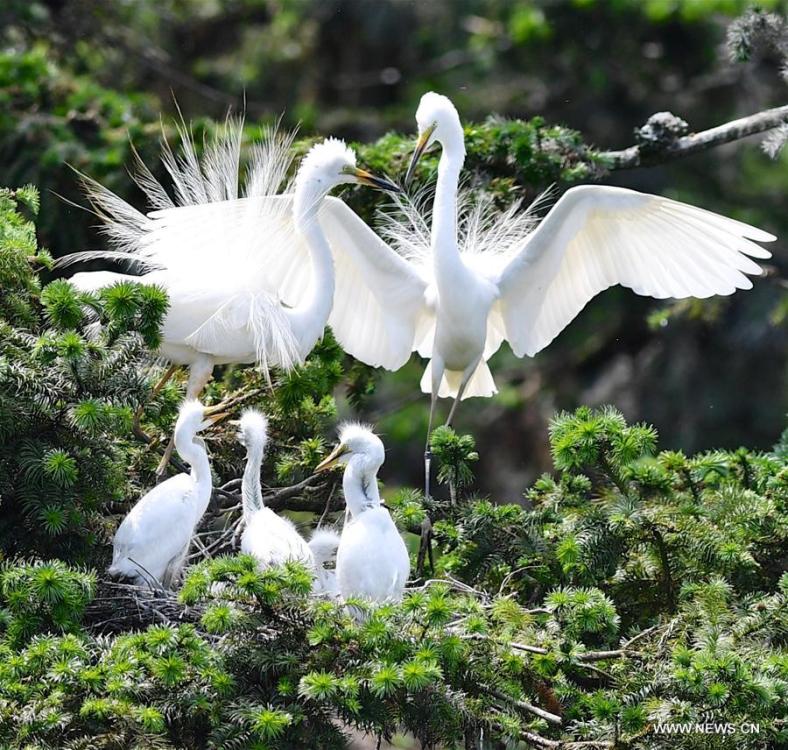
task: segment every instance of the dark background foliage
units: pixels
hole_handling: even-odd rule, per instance
[[[504,206],[518,196],[595,179],[681,198],[785,235],[786,155],[771,159],[755,137],[668,164],[608,172],[603,152],[635,143],[635,130],[655,111],[671,109],[697,130],[785,102],[786,5],[782,0],[761,3],[776,15],[748,12],[742,0],[431,0],[131,0],[7,0],[0,8],[0,367],[0,746],[55,748],[344,748],[348,730],[368,730],[372,741],[406,730],[401,747],[619,747],[634,750],[710,747],[705,736],[661,736],[653,727],[662,720],[755,722],[763,734],[722,736],[714,746],[757,749],[786,743],[788,578],[785,574],[788,432],[784,433],[786,348],[785,241],[777,241],[767,277],[730,299],[665,305],[613,289],[596,299],[549,348],[531,361],[500,352],[492,366],[502,393],[495,399],[465,403],[456,433],[442,428],[434,436],[435,493],[429,501],[419,493],[427,402],[416,388],[423,364],[415,361],[396,374],[374,372],[342,354],[329,334],[298,372],[275,375],[273,391],[254,368],[227,368],[205,391],[210,402],[244,391],[269,415],[272,435],[263,471],[265,502],[307,527],[343,516],[337,476],[311,476],[329,447],[338,417],[350,414],[375,422],[388,447],[382,491],[401,531],[417,532],[426,515],[433,519],[437,581],[416,580],[404,600],[356,622],[340,607],[307,597],[309,578],[299,566],[259,571],[252,559],[232,556],[243,452],[227,425],[207,435],[215,487],[180,593],[139,590],[104,578],[113,532],[132,504],[147,490],[182,393],[182,378],[150,396],[159,369],[149,367],[166,301],[162,290],[126,283],[98,294],[80,294],[51,272],[52,257],[102,244],[91,217],[67,201],[83,202],[71,164],[141,205],[126,172],[132,139],[148,164],[156,163],[161,126],[171,135],[176,101],[200,140],[230,108],[247,111],[246,143],[279,118],[288,127],[301,123],[300,150],[328,132],[353,140],[367,166],[401,178],[414,141],[413,113],[421,93],[432,88],[453,96],[467,124],[468,172]],[[368,191],[348,190],[343,196],[369,221],[384,199]],[[431,154],[418,171],[417,184],[430,182],[438,160]],[[140,406],[150,445],[131,429]]]
[[[88,216],[65,204],[55,193],[80,201],[77,183],[66,161],[140,202],[125,172],[131,137],[151,165],[156,161],[159,111],[169,119],[177,101],[187,119],[221,118],[229,108],[246,111],[250,128],[279,118],[305,135],[329,133],[368,143],[393,129],[412,138],[417,100],[429,88],[452,95],[465,121],[482,123],[491,113],[510,118],[541,118],[579,130],[585,143],[602,149],[633,144],[633,130],[655,111],[671,110],[699,130],[785,101],[786,85],[780,74],[781,49],[764,33],[747,62],[734,61],[724,43],[731,16],[747,6],[736,0],[545,0],[540,2],[367,0],[229,0],[225,2],[138,0],[130,2],[11,0],[0,13],[0,184],[36,184],[42,189],[41,238],[55,256],[101,244]],[[617,405],[629,419],[655,423],[667,445],[693,450],[711,447],[769,446],[778,435],[786,408],[784,241],[777,241],[769,278],[757,281],[754,291],[728,299],[668,306],[613,289],[594,301],[549,349],[532,360],[516,360],[506,351],[498,355],[493,367],[502,395],[461,410],[459,425],[473,429],[486,447],[480,458],[483,489],[516,499],[524,482],[550,466],[544,428],[551,412],[583,403]],[[772,161],[759,149],[756,137],[673,163],[606,175],[603,181],[677,197],[751,222],[785,236],[786,156]],[[365,401],[361,415],[377,422],[394,451],[387,472],[400,483],[417,481],[418,438],[425,426],[425,403],[416,391],[422,365],[415,362],[395,376],[384,376],[374,397]],[[506,200],[521,191],[531,198],[559,177],[559,187],[588,174],[527,172],[471,160],[484,181],[504,179]],[[401,177],[408,140],[376,153],[376,164]],[[784,3],[774,0],[760,5],[778,12]]]

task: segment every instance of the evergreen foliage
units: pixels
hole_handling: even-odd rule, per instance
[[[659,451],[654,428],[629,424],[612,408],[557,414],[549,432],[556,473],[542,477],[527,491],[524,505],[500,505],[473,495],[474,470],[479,457],[473,437],[439,427],[431,439],[440,491],[428,501],[414,490],[400,489],[388,501],[403,529],[417,530],[425,517],[432,518],[439,549],[435,578],[410,588],[402,603],[373,608],[359,600],[347,608],[310,596],[311,575],[297,563],[261,572],[252,557],[217,554],[233,550],[224,529],[233,512],[221,504],[203,525],[213,552],[190,568],[177,600],[166,594],[136,600],[136,629],[113,626],[115,592],[96,585],[96,574],[67,564],[86,559],[101,565],[110,520],[107,501],[134,501],[135,483],[150,477],[128,435],[132,409],[144,403],[145,429],[162,428],[177,401],[177,388],[167,388],[149,402],[143,351],[155,347],[166,298],[156,289],[122,283],[97,296],[79,294],[65,281],[42,287],[32,266],[47,259],[36,247],[32,223],[18,212],[35,208],[35,192],[4,193],[3,268],[16,301],[4,311],[1,415],[7,420],[0,453],[12,479],[4,484],[3,548],[7,554],[49,549],[61,559],[7,562],[0,575],[0,742],[11,748],[343,748],[348,726],[385,738],[406,730],[425,747],[487,748],[491,740],[537,747],[695,748],[694,738],[656,733],[659,723],[719,721],[760,726],[758,735],[735,735],[738,748],[786,741],[782,716],[788,685],[786,658],[788,576],[782,575],[787,532],[788,469],[784,445],[769,453],[715,451],[688,457],[677,451]],[[236,390],[242,399],[256,398],[270,416],[273,436],[269,472],[295,487],[272,491],[297,507],[326,513],[335,508],[333,483],[311,484],[311,471],[328,450],[327,431],[336,418],[335,388],[343,381],[344,357],[329,335],[301,370],[278,377],[271,391],[251,368],[231,369],[209,387],[208,399]],[[220,477],[240,474],[240,456],[231,433],[213,442],[214,467]],[[351,368],[350,392],[358,397],[370,388],[362,373]]]
[[[126,282],[90,295],[50,276],[52,257],[36,240],[36,230],[61,249],[82,250],[88,221],[53,194],[76,195],[67,162],[125,194],[131,137],[146,162],[155,163],[160,129],[155,98],[114,91],[94,73],[114,58],[118,18],[134,32],[165,36],[151,2],[106,9],[103,44],[77,44],[76,64],[52,50],[73,31],[50,3],[10,1],[24,24],[0,28],[9,45],[0,50],[0,154],[7,180],[36,187],[0,191],[0,747],[36,750],[149,748],[267,750],[344,747],[351,727],[387,740],[406,730],[425,748],[538,748],[634,750],[719,748],[749,750],[788,745],[785,708],[788,703],[788,429],[772,451],[718,450],[690,454],[659,448],[657,431],[648,424],[629,424],[614,408],[579,408],[553,417],[548,433],[554,470],[533,482],[517,505],[476,494],[475,479],[489,446],[481,437],[438,427],[431,436],[438,488],[431,499],[409,486],[381,489],[403,534],[418,534],[426,518],[431,520],[438,556],[429,580],[414,580],[401,603],[374,608],[359,600],[346,607],[310,596],[310,575],[297,563],[261,572],[251,557],[235,554],[243,451],[229,427],[207,433],[215,490],[179,594],[150,592],[104,580],[112,535],[121,517],[152,483],[161,441],[168,438],[182,390],[179,377],[153,395],[158,368],[151,365],[168,299],[161,289]],[[253,367],[223,367],[205,390],[206,402],[253,403],[268,415],[271,437],[263,470],[265,502],[277,512],[296,512],[303,525],[339,522],[343,514],[338,475],[312,475],[329,450],[342,399],[362,412],[381,385],[381,374],[346,357],[328,332],[301,369],[273,378],[273,389]],[[578,131],[536,117],[522,121],[491,117],[465,127],[471,185],[504,207],[520,196],[602,175],[611,165]],[[622,13],[629,23],[699,23],[711,13],[741,11],[745,0],[626,0],[610,5],[589,0],[571,3],[578,13]],[[493,3],[513,54],[526,40],[547,44],[568,14],[539,3]],[[786,60],[784,18],[751,11],[729,29],[728,47],[738,61],[766,54]],[[357,144],[359,160],[375,172],[402,175],[412,152],[413,136],[390,133],[369,144]],[[295,29],[309,3],[283,2],[271,44],[285,66]],[[651,314],[655,331],[683,314],[703,325],[721,315],[722,304],[692,301]],[[728,724],[739,729],[729,735],[667,734],[659,727],[670,722]],[[342,197],[371,222],[383,198],[372,191],[349,189]],[[474,59],[500,30],[463,30]],[[188,22],[197,30],[227,9],[208,3]],[[417,178],[428,183],[438,166],[436,153],[420,161]],[[760,331],[771,308],[775,324],[787,317],[769,302],[755,307]],[[24,39],[24,30],[45,33],[62,20],[60,40]],[[257,140],[261,124],[250,116],[243,142]],[[201,119],[193,124],[197,143],[216,125]],[[611,334],[609,328],[581,347],[580,359]],[[767,149],[777,155],[787,135],[779,130]],[[243,20],[257,3],[230,4]],[[504,386],[499,401],[521,405]],[[295,145],[303,153],[315,140],[304,136]],[[172,19],[189,12],[168,2]],[[131,428],[138,412],[144,434]]]
[[[131,459],[126,445],[133,410],[146,395],[147,384],[141,368],[158,342],[158,330],[167,305],[166,296],[160,289],[133,284],[116,285],[98,295],[78,293],[66,281],[54,281],[42,289],[36,268],[49,264],[48,254],[37,247],[33,222],[19,213],[23,209],[34,216],[38,201],[34,188],[0,192],[0,283],[4,291],[0,324],[0,496],[4,510],[0,516],[0,543],[5,554],[57,554],[71,561],[83,561],[97,542],[106,543],[108,504],[122,500],[128,492],[126,472]]]

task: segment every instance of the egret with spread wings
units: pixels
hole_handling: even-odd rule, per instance
[[[626,286],[638,294],[658,298],[707,298],[753,287],[748,275],[760,275],[763,269],[751,258],[768,259],[771,254],[755,243],[773,241],[775,236],[747,224],[666,198],[622,188],[593,185],[569,188],[536,227],[531,216],[513,209],[494,219],[485,219],[479,209],[472,209],[463,225],[471,229],[458,238],[458,186],[465,155],[464,136],[458,113],[449,98],[431,92],[422,97],[416,116],[419,135],[406,183],[421,155],[436,141],[442,148],[429,233],[413,217],[388,232],[404,248],[427,287],[415,347],[430,360],[421,387],[431,395],[430,426],[438,396],[454,397],[449,423],[459,400],[473,396],[492,396],[497,390],[486,362],[506,339],[516,356],[532,356],[546,347],[598,293],[614,285]]]
[[[301,163],[292,186],[286,185],[292,138],[274,134],[254,150],[245,183],[245,197],[238,198],[242,121],[228,121],[224,130],[199,159],[189,133],[181,127],[182,152],[176,157],[165,141],[162,159],[174,185],[174,201],[140,160],[135,178],[155,210],[145,215],[96,182],[86,179],[87,190],[112,246],[107,250],[74,254],[58,261],[61,266],[81,260],[105,259],[138,261],[146,272],[141,277],[103,271],[75,274],[72,280],[81,290],[94,290],[125,280],[159,284],[168,292],[170,306],[163,325],[160,354],[171,363],[190,366],[186,398],[196,398],[210,378],[215,364],[258,362],[266,372],[273,366],[288,370],[302,362],[322,335],[329,316],[347,350],[366,363],[394,368],[406,361],[412,348],[407,319],[414,315],[423,293],[416,276],[395,252],[367,259],[366,244],[380,241],[340,199],[327,199],[328,192],[343,183],[355,183],[397,191],[396,186],[357,167],[354,152],[339,140],[327,139],[312,148]],[[346,249],[333,261],[330,249],[338,244]],[[170,455],[171,443],[158,470],[162,474]],[[409,287],[410,273],[416,282]]]

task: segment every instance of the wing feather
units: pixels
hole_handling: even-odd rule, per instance
[[[330,197],[325,199],[320,214],[321,224],[331,247],[335,265],[336,289],[333,307],[329,322],[339,342],[348,353],[368,364],[396,370],[406,362],[414,348],[419,317],[424,313],[427,283],[414,265],[399,255],[371,229],[341,200]]]
[[[312,281],[309,251],[305,241],[296,228],[292,213],[292,194],[269,196],[254,196],[228,201],[154,212],[147,218],[154,223],[145,252],[170,269],[180,270],[191,279],[200,278],[200,288],[226,286],[234,291],[264,290],[292,307],[301,303],[309,292]],[[358,359],[370,365],[398,369],[408,358],[414,346],[417,319],[425,304],[426,283],[411,263],[398,255],[340,199],[327,196],[320,211],[320,222],[331,248],[335,266],[336,290],[329,323],[343,348]]]
[[[753,283],[747,276],[761,274],[761,268],[751,258],[767,259],[771,254],[756,243],[775,240],[774,236],[747,224],[669,199],[616,187],[584,186],[568,190],[494,280],[499,284],[501,326],[516,355],[533,355],[549,344],[596,294],[613,285],[627,286],[638,294],[663,299],[733,294],[736,289],[750,289]]]

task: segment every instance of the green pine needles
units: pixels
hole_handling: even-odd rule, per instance
[[[0,496],[4,510],[0,516],[0,543],[7,554],[58,554],[69,560],[85,560],[97,542],[107,542],[107,503],[122,500],[128,492],[126,469],[132,460],[124,445],[130,430],[132,414],[149,389],[143,371],[151,349],[158,345],[159,327],[167,306],[166,296],[161,290],[136,284],[119,284],[96,295],[79,293],[68,283],[59,279],[42,288],[36,269],[49,266],[49,256],[37,247],[33,221],[38,202],[34,188],[0,192],[0,284],[3,290],[0,325]]]
[[[178,594],[144,591],[102,579],[118,519],[151,483],[157,454],[132,435],[132,416],[139,409],[147,435],[167,435],[181,391],[174,382],[153,397],[149,364],[168,303],[161,289],[124,282],[95,295],[77,292],[66,280],[40,281],[51,260],[35,238],[36,190],[0,191],[0,549],[5,560],[0,571],[0,748],[125,748],[232,749],[345,748],[350,729],[387,739],[406,731],[424,748],[602,748],[636,750],[704,747],[705,736],[672,733],[665,727],[715,722],[759,729],[718,737],[721,747],[753,750],[788,742],[783,710],[788,696],[788,575],[784,574],[788,518],[788,466],[785,439],[772,452],[712,451],[693,456],[661,450],[653,427],[629,424],[616,410],[583,408],[554,417],[549,436],[555,470],[526,490],[522,504],[500,504],[473,493],[479,454],[474,437],[439,427],[430,438],[439,485],[432,499],[407,486],[384,494],[401,531],[418,533],[426,517],[432,521],[438,555],[430,580],[416,581],[401,603],[374,608],[360,600],[340,605],[310,596],[310,573],[297,563],[261,572],[252,557],[235,554],[232,542],[244,453],[229,428],[211,434],[211,454],[217,489],[202,528],[201,546]],[[346,358],[329,334],[299,370],[275,377],[273,390],[253,368],[227,368],[206,388],[206,402],[236,394],[267,412],[271,437],[263,475],[284,486],[264,489],[268,505],[337,520],[343,512],[336,476],[312,476],[333,439],[339,387],[357,407],[375,389],[376,377]]]

